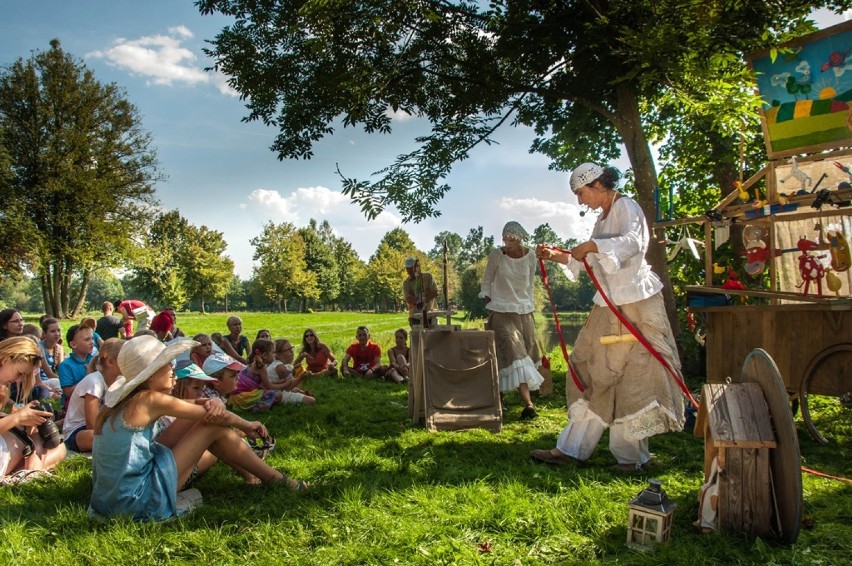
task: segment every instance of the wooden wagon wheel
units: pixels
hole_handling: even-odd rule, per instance
[[[779,531],[778,538],[788,544],[794,544],[799,533],[803,504],[801,462],[798,438],[789,405],[789,398],[780,374],[775,363],[763,349],[755,349],[746,357],[739,379],[741,383],[759,383],[762,389],[769,409],[776,438],[776,448],[770,451],[770,468],[775,507],[775,524]]]
[[[831,346],[823,350],[814,357],[804,372],[799,394],[800,404],[803,421],[812,437],[821,444],[826,445],[830,442],[818,431],[811,418],[808,401],[809,394],[825,394],[828,387],[839,395],[852,391],[852,379],[848,376],[852,375],[852,344],[846,343]]]

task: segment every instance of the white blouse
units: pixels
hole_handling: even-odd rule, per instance
[[[651,297],[662,289],[662,283],[644,259],[649,243],[649,232],[644,214],[640,206],[632,199],[623,195],[614,204],[605,218],[599,217],[594,227],[591,239],[597,245],[598,253],[590,253],[585,257],[610,300],[616,305],[629,304]],[[570,281],[574,281],[585,267],[582,261],[577,261],[572,257],[567,265],[560,265]],[[606,306],[605,302],[598,291],[593,298],[595,305]]]
[[[533,313],[534,309],[533,292],[537,259],[533,251],[524,247],[525,255],[520,258],[512,258],[505,254],[501,248],[497,248],[489,255],[481,286],[480,298],[487,296],[492,300],[485,306],[489,310],[499,312],[523,314]]]

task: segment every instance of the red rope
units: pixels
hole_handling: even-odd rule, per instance
[[[637,339],[649,352],[654,358],[658,360],[673,378],[684,394],[697,409],[698,404],[692,396],[682,379],[668,362],[632,324],[610,300],[596,277],[592,268],[584,258],[583,263],[594,285],[612,312],[619,320]],[[570,251],[559,248],[544,246],[547,248],[558,252],[570,254]],[[556,309],[548,285],[548,292],[555,315]],[[543,260],[540,260],[543,279],[546,281],[546,274],[543,265]],[[567,356],[564,349],[564,341],[563,344],[563,354]],[[557,331],[560,328],[557,320]],[[560,332],[560,340],[562,340],[561,331]],[[574,375],[572,368],[572,378]]]
[[[845,482],[852,483],[852,479],[848,479],[848,478],[830,475],[822,472],[804,467],[800,467],[802,471],[819,477],[841,481]]]
[[[584,392],[584,388],[570,361],[570,357],[567,351],[567,348],[562,331],[555,303],[553,299],[552,292],[549,283],[545,264],[543,259],[539,259],[539,263],[542,280],[548,295],[551,305],[556,328],[560,343],[562,353],[568,367],[573,380],[580,392]]]

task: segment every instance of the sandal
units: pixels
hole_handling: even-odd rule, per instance
[[[41,477],[53,477],[53,474],[47,470],[39,470],[21,469],[0,479],[0,485],[7,485],[16,486]]]

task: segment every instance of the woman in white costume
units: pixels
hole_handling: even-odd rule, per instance
[[[587,322],[578,336],[570,360],[585,390],[581,393],[571,379],[567,386],[569,422],[558,438],[556,447],[550,450],[533,450],[530,455],[537,460],[553,464],[561,464],[588,459],[606,428],[610,429],[609,447],[621,471],[636,471],[650,460],[648,439],[653,435],[682,430],[684,417],[683,397],[677,383],[641,343],[633,341],[602,345],[600,337],[628,332],[598,293]],[[649,242],[649,232],[643,211],[635,201],[617,191],[619,171],[587,162],[574,170],[570,179],[571,188],[580,203],[601,211],[590,240],[577,246],[569,254],[538,246],[537,257],[564,264],[563,271],[573,281],[584,268],[583,259],[588,262],[608,297],[676,371],[681,371],[676,345],[666,313],[661,291],[663,286],[644,258]]]
[[[512,221],[505,225],[503,231],[504,246],[496,249],[489,255],[479,297],[485,300],[489,313],[488,328],[494,331],[501,393],[518,389],[524,405],[521,415],[521,419],[534,419],[537,415],[529,392],[539,390],[543,380],[537,369],[540,364],[540,355],[537,344],[534,321],[534,283],[537,260],[535,253],[521,244],[530,236],[519,223]]]

